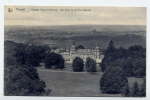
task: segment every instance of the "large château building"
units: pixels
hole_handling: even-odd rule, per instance
[[[101,50],[97,45],[94,49],[76,49],[74,44],[73,46],[72,44],[71,48],[63,50],[57,49],[59,50],[55,50],[55,52],[61,54],[64,58],[66,63],[72,63],[75,58],[78,57],[82,58],[84,61],[85,62],[87,57],[89,57],[95,60],[97,64],[98,63],[102,63],[101,62],[104,57],[103,52],[102,48]]]

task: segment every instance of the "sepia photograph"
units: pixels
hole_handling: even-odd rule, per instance
[[[133,97],[146,97],[146,29],[147,25],[146,20],[146,7],[120,7],[84,6],[19,6],[12,5],[4,7],[4,96],[38,96],[61,97]]]

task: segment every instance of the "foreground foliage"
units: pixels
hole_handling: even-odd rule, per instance
[[[110,65],[111,67],[112,63],[115,63],[120,64],[120,68],[121,67],[124,69],[125,73],[126,76],[129,77],[145,77],[146,67],[146,49],[140,46],[136,45],[132,46],[127,49],[121,48],[121,47],[119,48],[115,48],[114,43],[115,42],[111,41],[110,42],[107,49],[106,50],[104,55],[104,59],[102,61],[101,68],[104,73]]]
[[[124,74],[123,70],[119,67],[118,66],[115,66],[111,67],[108,69],[106,71],[103,75],[101,79],[100,80],[100,88],[103,93],[115,94],[120,93],[121,93],[122,90],[124,86],[128,83],[127,79]]]
[[[34,67],[37,67],[32,65],[38,65],[33,61],[27,62],[29,61],[25,58],[28,57],[30,58],[28,59],[32,59],[28,56],[26,56],[26,54],[22,48],[23,48],[26,46],[22,44],[19,44],[12,42],[9,41],[5,42],[5,58],[4,79],[4,93],[5,95],[20,96],[33,96],[46,95],[50,93],[50,90],[46,90],[45,88],[46,88],[45,82],[41,80],[40,79],[37,72],[36,68]]]

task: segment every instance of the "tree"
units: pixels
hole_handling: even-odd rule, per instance
[[[104,59],[102,60],[101,67],[102,71],[105,72],[109,66],[112,66],[112,63],[116,63],[117,62],[120,67],[122,67],[125,72],[126,76],[131,77],[145,77],[146,73],[146,49],[141,46],[136,45],[132,46],[127,49],[121,48],[123,47],[117,48],[115,48],[113,41],[110,41],[110,42],[107,49],[105,50],[104,55]]]
[[[80,57],[76,57],[73,61],[72,67],[73,65],[73,71],[76,72],[82,72],[84,67],[84,62]]]
[[[9,41],[5,42],[5,54],[4,75],[4,93],[5,95],[18,96],[34,96],[45,95],[49,93],[50,91],[51,90],[47,91],[45,88],[46,86],[44,81],[40,80],[40,79],[37,72],[36,68],[30,64],[30,65],[26,63],[27,59],[27,56],[25,51],[26,45],[22,44],[14,43]]]
[[[133,75],[136,77],[145,77],[146,73],[146,59],[144,58],[138,57],[140,58],[134,58],[132,61],[133,71]]]
[[[63,57],[64,56],[59,55],[59,61],[57,69],[58,68],[63,69],[65,66],[65,61]]]
[[[86,48],[82,45],[79,45],[75,47],[76,50],[80,49],[84,49]]]
[[[126,76],[125,76],[123,71],[121,67],[117,66],[112,66],[108,68],[104,73],[101,79],[100,80],[100,88],[103,93],[115,94],[120,93],[121,93],[121,92],[123,88],[128,82]]]
[[[94,59],[93,61],[93,59],[88,57],[86,60],[86,68],[87,72],[96,72],[96,63]]]
[[[128,52],[129,56],[133,57],[134,58],[140,57],[145,58],[146,56],[146,49],[139,45],[136,45],[132,46],[128,48]]]
[[[122,95],[128,97],[130,96],[130,90],[128,84],[128,83],[123,87],[122,91]]]
[[[45,68],[50,68],[59,69],[63,69],[64,67],[64,58],[59,54],[55,53],[51,53],[47,55],[44,61],[45,65]]]
[[[111,40],[109,43],[107,48],[104,53],[104,59],[103,59],[101,64],[101,68],[103,72],[108,68],[106,67],[110,64],[109,63],[115,60],[116,53],[116,49],[114,45],[114,42]]]
[[[131,57],[127,57],[129,58],[124,59],[124,64],[121,66],[123,66],[123,70],[124,70],[126,76],[128,77],[132,77],[133,75],[133,66],[132,62],[133,64],[133,59]]]
[[[24,44],[20,44],[11,42],[6,42],[5,47],[5,55],[4,78],[4,93],[5,95],[18,96],[36,96],[48,94],[51,91],[47,91],[45,88],[46,86],[44,81],[40,80],[39,76],[38,75],[37,71],[34,67],[30,65],[26,65],[26,60],[24,54],[25,54],[24,50],[26,49],[22,49],[26,46]],[[21,51],[22,50],[24,51]],[[21,55],[22,54],[24,55]]]
[[[12,65],[10,66],[5,66],[5,75],[4,80],[5,84],[4,88],[5,92],[5,95],[22,96],[33,96],[44,95],[45,91],[46,93],[45,86],[46,88],[45,82],[44,82],[40,80],[37,72],[35,68],[33,67],[28,66],[24,65]]]
[[[128,56],[128,50],[124,48],[120,47],[116,49],[115,52],[115,59],[123,58],[127,58]]]
[[[41,62],[44,62],[45,57],[50,53],[51,49],[50,50],[49,46],[45,45],[40,45],[42,46],[37,46],[37,49],[40,59]]]
[[[21,45],[17,45],[17,48],[16,46],[15,51],[16,51],[13,56],[15,57],[17,62],[19,63],[17,64],[26,64],[26,59],[27,55],[25,50],[26,46],[23,44],[19,44]]]
[[[26,60],[26,64],[29,65],[35,66],[39,66],[39,65],[41,61],[40,55],[38,54],[40,54],[37,47],[35,46],[28,46],[25,48]]]
[[[108,45],[107,50],[106,48],[105,54],[107,57],[107,53],[109,55],[113,54],[113,51],[114,53],[116,49],[113,41],[111,40]]]
[[[141,46],[137,45],[135,45],[128,48],[128,58],[130,58],[131,63],[132,67],[133,71],[132,69],[133,73],[132,71],[133,75],[131,76],[138,77],[145,77],[146,71],[146,49]]]
[[[39,66],[40,62],[42,62],[46,55],[47,55],[48,51],[50,51],[49,47],[43,46],[37,46],[31,45],[31,46],[23,44],[21,44],[17,46],[15,56],[17,60],[18,63],[23,64],[30,65],[35,67]]]

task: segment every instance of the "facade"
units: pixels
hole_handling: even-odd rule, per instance
[[[75,57],[79,57],[83,59],[85,63],[87,57],[89,57],[95,60],[97,64],[98,63],[102,63],[101,62],[104,56],[103,53],[103,51],[97,46],[93,49],[77,49],[76,51],[75,46],[76,45],[72,45],[70,49],[60,50],[62,49],[56,50],[55,51],[55,52],[61,54],[64,58],[66,63],[72,63],[75,58]]]

